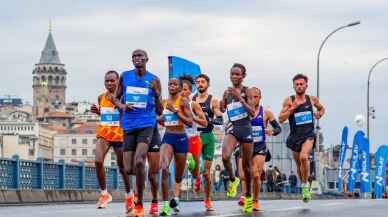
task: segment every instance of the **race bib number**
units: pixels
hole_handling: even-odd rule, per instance
[[[263,130],[262,126],[252,126],[252,134],[254,142],[263,142],[264,131]]]
[[[248,115],[244,107],[241,103],[242,102],[233,102],[228,105],[227,106],[227,112],[230,120],[233,121],[237,121],[245,118],[249,116]]]
[[[126,104],[130,104],[137,108],[143,108],[143,109],[147,107],[147,102],[148,98],[149,90],[148,88],[144,88],[138,87],[127,86],[126,93]]]
[[[165,109],[163,113],[164,125],[167,126],[177,126],[179,122],[179,118],[177,114],[172,112],[167,109]]]
[[[119,111],[116,109],[109,107],[102,107],[101,109],[100,120],[100,124],[103,126],[120,126],[119,119]]]
[[[311,111],[304,111],[306,112],[301,112],[297,113],[294,115],[295,119],[296,125],[301,125],[308,124],[313,122],[313,116]]]

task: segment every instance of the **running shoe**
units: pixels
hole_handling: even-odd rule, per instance
[[[212,200],[204,200],[204,205],[206,209],[206,211],[215,211],[215,210],[211,201]]]
[[[163,204],[161,212],[160,211],[160,216],[170,216],[171,214],[170,210],[170,206],[168,202],[169,201],[164,201]]]
[[[235,179],[232,183],[232,181],[230,181],[228,187],[227,196],[228,198],[232,198],[236,196],[237,192],[237,188],[238,188],[240,182],[239,178],[235,177]]]
[[[106,194],[100,194],[97,205],[97,209],[102,209],[107,207],[108,203],[110,203],[112,200],[112,196],[108,193],[104,193]]]
[[[239,206],[244,206],[245,201],[245,197],[243,196],[241,196],[238,203]]]
[[[253,209],[253,204],[252,197],[245,197],[245,202],[243,208],[243,212],[248,214],[252,213]]]
[[[129,196],[126,196],[125,201],[126,214],[127,213],[131,213],[133,209],[134,205],[134,197],[132,192]]]
[[[156,202],[152,202],[150,206],[149,213],[151,215],[159,214],[158,213],[158,203]]]
[[[309,188],[310,187],[305,186],[303,187],[302,188],[302,198],[303,202],[308,203],[312,198]]]
[[[131,216],[136,217],[144,217],[144,210],[143,205],[139,204],[136,204],[134,210],[133,215]]]
[[[261,209],[259,204],[257,200],[253,200],[252,207],[253,207],[253,211],[259,212],[257,211],[262,211],[262,209]]]
[[[179,200],[177,200],[174,198],[172,199],[171,199],[169,204],[170,208],[172,208],[174,212],[174,214],[178,214],[180,211]]]

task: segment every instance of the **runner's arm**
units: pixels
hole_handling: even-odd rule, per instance
[[[289,117],[291,114],[291,110],[290,101],[289,103],[290,99],[291,98],[286,98],[283,103],[281,113],[280,111],[279,120],[280,123],[284,123]]]
[[[193,122],[193,116],[189,106],[189,103],[185,98],[181,100],[181,107],[183,108],[183,112],[181,111],[177,112],[178,117],[182,120],[185,125],[187,125],[192,126]]]
[[[155,82],[155,87],[153,88],[154,90],[155,106],[157,115],[162,115],[163,111],[164,108],[163,108],[161,92],[161,83],[159,78],[156,78],[154,82]]]
[[[251,106],[244,98],[240,96],[240,99],[239,100],[246,110],[248,114],[252,117],[255,116],[255,111],[254,107]]]
[[[95,114],[100,115],[100,103],[102,96],[102,94],[98,96],[97,106],[96,104],[93,104],[90,109],[91,112]]]
[[[226,110],[226,98],[228,93],[227,90],[225,90],[223,96],[223,97],[219,104],[219,108],[222,113],[224,113]]]
[[[220,104],[217,99],[213,98],[212,99],[211,104],[211,108],[216,117],[221,117],[223,116],[223,112],[221,112],[220,108]]]
[[[132,105],[128,104],[123,104],[121,101],[122,97],[122,88],[123,90],[122,83],[122,79],[123,73],[120,77],[118,85],[114,94],[114,97],[112,97],[111,102],[122,111],[122,112],[131,110],[133,109]]]
[[[192,100],[192,105],[193,111],[196,115],[197,116],[193,116],[193,121],[204,127],[207,127],[208,123],[206,119],[206,117],[200,106],[197,102],[193,101]]]
[[[268,123],[271,124],[271,125],[273,129],[271,133],[274,136],[276,136],[281,133],[282,130],[281,127],[275,118],[275,117],[271,111],[267,109],[265,111],[266,126],[268,126]]]
[[[314,115],[316,119],[320,119],[325,113],[325,109],[324,107],[320,102],[318,98],[314,96],[311,96],[311,99],[315,108],[317,109],[317,112],[314,113]]]

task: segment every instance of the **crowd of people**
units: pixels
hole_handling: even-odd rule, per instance
[[[165,216],[180,212],[180,193],[185,170],[188,169],[194,178],[194,188],[197,193],[204,188],[204,207],[206,211],[215,211],[212,201],[212,188],[218,190],[222,182],[226,187],[226,197],[235,198],[240,187],[242,196],[239,202],[244,213],[262,210],[258,201],[263,179],[267,181],[268,190],[277,191],[288,179],[275,167],[264,172],[264,163],[271,158],[266,145],[266,137],[278,135],[281,131],[280,123],[289,120],[291,132],[287,140],[287,145],[292,151],[301,183],[302,199],[305,203],[312,199],[308,182],[309,171],[308,156],[314,147],[315,139],[314,121],[324,115],[325,109],[316,97],[307,95],[308,79],[304,74],[297,74],[293,79],[295,94],[287,97],[283,103],[281,112],[278,118],[261,103],[262,91],[257,87],[248,87],[243,84],[247,73],[246,67],[239,63],[233,64],[229,73],[231,86],[226,88],[220,101],[209,92],[210,80],[209,75],[201,74],[194,78],[187,76],[168,79],[168,95],[162,100],[162,85],[159,78],[147,69],[148,55],[144,50],[135,50],[132,54],[133,70],[125,71],[120,74],[115,71],[107,71],[104,78],[106,91],[98,96],[98,103],[92,106],[91,111],[100,115],[100,124],[96,133],[98,139],[96,150],[96,170],[101,194],[96,208],[105,208],[112,199],[106,187],[103,164],[106,153],[112,147],[117,155],[118,165],[125,184],[126,195],[125,204],[127,216],[144,216],[143,198],[147,176],[151,187],[152,197],[149,213]],[[225,126],[225,135],[222,147],[223,171],[219,164],[212,173],[212,167],[216,140],[213,131],[214,126],[225,114],[227,118],[223,122]],[[159,213],[158,180],[158,173],[161,172],[161,209]],[[170,164],[174,166],[173,188],[169,190]],[[128,176],[134,177],[136,186],[130,186]],[[162,136],[157,127],[162,126],[165,130]],[[148,161],[148,177],[144,172]],[[194,84],[197,90],[196,94],[192,93]],[[232,167],[232,156],[237,168]]]

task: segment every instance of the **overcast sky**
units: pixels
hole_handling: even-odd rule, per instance
[[[134,1],[79,1],[75,0],[57,1],[14,1],[2,2],[0,44],[0,63],[3,68],[0,83],[0,95],[12,94],[31,102],[32,96],[32,69],[39,60],[48,32],[48,21],[53,20],[53,35],[61,60],[66,66],[68,74],[67,101],[79,100],[96,101],[97,96],[103,89],[103,76],[105,71],[112,69],[122,71],[131,67],[130,52],[138,47],[148,51],[150,59],[149,70],[160,76],[165,88],[167,80],[168,67],[167,56],[172,55],[182,56],[198,63],[204,72],[209,74],[212,80],[212,90],[216,96],[221,97],[222,92],[229,83],[228,74],[231,66],[235,61],[246,65],[248,75],[245,84],[259,86],[263,90],[264,104],[268,106],[277,114],[285,97],[293,93],[291,78],[297,73],[304,73],[311,78],[309,90],[311,94],[316,94],[316,57],[319,46],[324,37],[336,28],[354,21],[361,20],[361,25],[345,29],[335,34],[327,43],[321,55],[321,101],[327,108],[327,114],[321,122],[326,145],[338,143],[340,139],[340,132],[343,126],[350,125],[352,136],[356,130],[353,119],[357,113],[366,114],[366,83],[368,70],[379,58],[388,57],[388,2],[383,0],[363,0],[287,1],[273,0],[251,1]],[[371,136],[373,145],[388,144],[387,128],[388,116],[388,62],[382,64],[374,71],[371,88],[372,103],[376,108],[377,119],[372,122]]]

